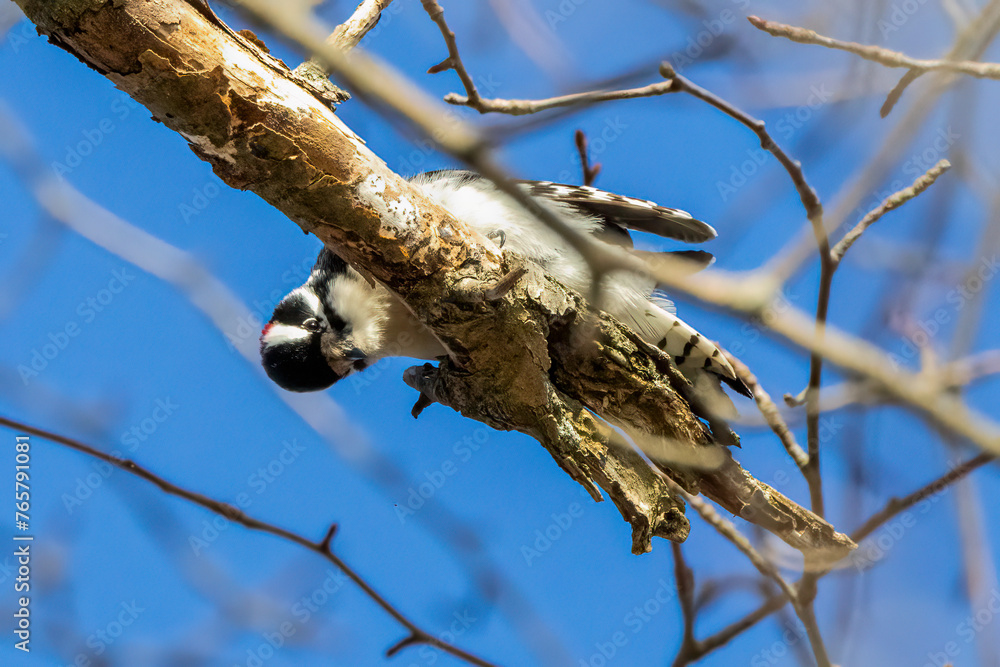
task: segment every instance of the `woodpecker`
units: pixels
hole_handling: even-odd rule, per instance
[[[289,293],[278,305],[260,337],[261,362],[270,378],[286,390],[299,392],[323,390],[354,371],[361,371],[387,355],[432,360],[442,358],[446,352],[431,331],[414,320],[404,303],[382,284],[372,284],[329,249],[323,248],[306,283]],[[556,234],[488,180],[470,171],[442,170],[419,174],[409,179],[431,199],[485,237],[534,263],[566,286],[586,295],[591,276],[584,261]],[[676,366],[719,414],[731,413],[733,405],[720,389],[720,380],[744,396],[753,396],[717,346],[678,317],[673,304],[650,278],[622,272],[604,278],[605,310],[647,341],[668,353]],[[550,206],[574,229],[654,261],[659,253],[634,250],[628,230],[642,231],[690,243],[700,243],[717,237],[714,228],[681,210],[663,207],[645,200],[610,193],[590,186],[575,186],[542,181],[518,181],[518,186]],[[675,251],[702,269],[715,259],[704,251]]]

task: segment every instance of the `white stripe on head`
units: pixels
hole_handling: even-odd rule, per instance
[[[314,291],[308,289],[304,286],[300,286],[288,294],[285,298],[285,300],[297,296],[301,298],[308,306],[312,312],[318,315],[321,313],[320,304],[320,300],[318,296]]]
[[[261,338],[262,343],[269,347],[307,338],[313,333],[300,327],[291,325],[281,324],[272,324],[267,328],[266,332]]]

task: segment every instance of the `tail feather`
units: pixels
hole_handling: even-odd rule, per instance
[[[656,322],[652,329],[657,339],[649,341],[671,356],[678,369],[688,376],[693,376],[702,371],[706,371],[716,376],[740,394],[752,398],[752,392],[738,376],[733,368],[717,345],[705,337],[677,316],[650,303],[648,315]]]

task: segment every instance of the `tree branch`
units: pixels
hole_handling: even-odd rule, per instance
[[[212,164],[216,174],[232,186],[253,191],[335,249],[355,267],[387,285],[454,351],[454,362],[510,407],[504,427],[534,434],[552,433],[549,413],[580,415],[579,433],[596,436],[597,430],[571,402],[578,400],[610,418],[637,410],[586,399],[596,393],[573,374],[566,374],[557,388],[550,379],[552,369],[570,369],[569,349],[595,366],[620,368],[621,344],[650,368],[655,367],[649,346],[637,348],[627,333],[613,344],[586,347],[549,344],[550,327],[557,326],[562,341],[585,340],[594,333],[586,308],[577,297],[538,275],[529,275],[499,301],[472,298],[515,268],[463,225],[385,167],[315,94],[300,88],[291,73],[252,42],[231,31],[203,8],[184,4],[125,2],[86,12],[36,0],[21,0],[33,20],[58,44],[97,68],[190,142],[195,153]],[[422,130],[435,131],[441,120],[423,94],[394,78],[355,50],[349,62],[289,16],[247,0],[249,5],[291,37],[304,40],[363,95],[403,112]],[[831,549],[854,545],[779,494],[758,493],[760,484],[731,461],[704,486],[719,503],[738,510],[780,497],[778,504],[752,516],[776,515],[781,537],[801,547],[803,534],[832,537]],[[661,377],[657,395],[669,398],[670,411],[654,401],[644,402],[645,422],[664,427],[658,436],[701,433],[699,441],[684,440],[689,448],[708,441],[699,420]],[[662,505],[618,506],[633,527],[633,548],[649,550],[648,535],[683,535]],[[471,160],[486,175],[504,183],[504,174],[486,158],[477,132],[452,124],[444,135],[434,134],[454,153]],[[623,266],[642,271],[642,263],[586,238],[567,239],[585,251],[598,273]],[[648,376],[636,377],[621,369],[613,376],[622,383],[604,390],[638,396],[649,389]],[[594,477],[619,504],[630,496],[610,487],[621,475],[610,470]],[[483,422],[500,425],[494,415],[470,405],[465,413]],[[551,211],[540,210],[547,223],[563,224]],[[635,492],[657,498],[663,490],[650,487]],[[641,468],[630,481],[653,480]],[[160,26],[183,24],[185,31],[162,31]],[[590,445],[607,451],[608,442],[597,438]],[[121,36],[122,43],[110,44],[108,35]],[[526,197],[508,182],[514,196]],[[596,460],[616,460],[609,453]]]
[[[852,533],[852,537],[856,542],[860,542],[892,518],[902,512],[923,500],[941,491],[948,486],[963,478],[976,469],[994,460],[994,456],[987,454],[980,454],[950,470],[939,478],[902,498],[892,498],[882,510],[872,516],[861,526]]]
[[[901,206],[910,200],[918,196],[927,189],[945,172],[952,167],[947,159],[942,159],[925,173],[916,179],[911,186],[897,191],[882,201],[880,205],[868,213],[857,225],[844,235],[832,250],[831,255],[835,265],[839,265],[848,249],[856,242],[867,229],[887,213]]]
[[[797,615],[807,631],[813,653],[819,667],[832,667],[813,612],[812,597],[806,596],[801,587],[796,587],[786,581],[774,565],[756,550],[747,538],[740,533],[731,523],[722,517],[701,498],[688,495],[682,488],[677,490],[698,513],[701,517],[746,556],[758,571],[765,577],[773,581],[791,603]]]
[[[731,355],[726,355],[736,372],[745,383],[750,387],[759,410],[765,421],[781,442],[790,456],[799,468],[803,469],[808,463],[808,456],[797,442],[794,436],[771,397],[763,388],[756,377],[745,364]]]
[[[959,73],[978,78],[1000,79],[1000,64],[957,60],[925,60],[912,58],[904,54],[879,47],[838,40],[818,34],[814,31],[790,25],[765,20],[755,16],[747,16],[749,22],[755,27],[773,36],[785,38],[798,43],[818,45],[855,54],[862,58],[888,67],[903,68],[919,71],[941,71]]]
[[[390,4],[393,0],[362,0],[351,17],[336,28],[326,40],[327,44],[342,51],[353,49],[369,31],[376,26],[384,9]],[[335,105],[349,99],[349,95],[332,84],[328,78],[328,73],[321,62],[312,57],[298,66],[293,73],[311,86],[323,92],[325,98]]]
[[[333,523],[321,540],[314,541],[285,529],[249,516],[240,509],[232,505],[184,488],[169,481],[128,459],[124,459],[114,454],[108,454],[76,440],[0,416],[0,424],[15,431],[45,439],[104,461],[153,484],[165,493],[185,499],[249,529],[270,534],[319,554],[339,569],[360,588],[374,602],[410,632],[405,645],[422,644],[433,646],[471,664],[486,667],[494,667],[492,663],[486,661],[434,636],[411,621],[383,597],[342,559],[331,550],[331,542],[338,525]],[[398,644],[389,649],[390,655],[403,647]]]
[[[536,272],[516,288],[497,301],[469,299],[483,285],[495,284],[512,269],[491,247],[391,171],[317,98],[298,87],[290,73],[252,43],[223,28],[201,9],[184,3],[124,2],[87,12],[87,21],[50,3],[24,1],[29,15],[60,45],[101,71],[148,108],[165,124],[185,136],[195,153],[212,164],[217,175],[234,187],[252,190],[324,241],[355,266],[393,289],[455,352],[457,362],[499,402],[510,402],[509,422],[501,423],[483,411],[470,413],[483,422],[556,438],[548,414],[560,410],[563,393],[548,381],[552,360],[546,335],[551,321],[567,321],[566,335],[584,338],[580,328],[589,326],[586,306]],[[616,471],[599,470],[604,461],[620,460],[622,449],[601,438],[589,415],[569,404],[562,413],[595,441],[592,473],[606,488],[634,528],[633,547],[648,552],[652,534],[683,540],[687,524],[647,463],[633,453],[635,472],[625,478]],[[683,401],[673,399],[681,429],[690,430],[700,423]],[[631,496],[645,495],[657,502],[628,503],[622,484],[646,484]],[[497,346],[497,331],[510,331],[509,346]],[[185,24],[185,31],[159,31],[164,24]],[[593,483],[575,471],[573,475],[595,493]],[[540,293],[552,299],[543,305],[529,295]],[[110,44],[108,35],[122,35],[123,44]]]

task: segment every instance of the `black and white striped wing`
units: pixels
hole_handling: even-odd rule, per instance
[[[650,233],[691,243],[698,243],[710,240],[717,236],[715,229],[684,211],[661,206],[651,201],[614,194],[593,187],[559,184],[547,181],[518,181],[533,196],[575,206],[587,213],[604,218],[608,224]]]

